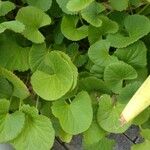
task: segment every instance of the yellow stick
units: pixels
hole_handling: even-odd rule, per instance
[[[132,120],[145,109],[150,105],[150,76],[148,76],[148,77],[137,91],[133,96],[126,106],[121,114],[120,120],[122,125],[131,121]]]

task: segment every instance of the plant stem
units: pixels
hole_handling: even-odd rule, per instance
[[[36,103],[36,107],[38,110],[39,100],[39,96],[37,96]]]
[[[20,111],[22,104],[22,99],[20,99],[19,106],[19,111]]]
[[[150,3],[149,3],[145,5],[137,14],[141,14],[150,4]]]

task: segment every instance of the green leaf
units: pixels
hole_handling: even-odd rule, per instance
[[[150,141],[150,129],[142,129],[141,131],[141,135],[146,139]]]
[[[4,22],[0,24],[0,33],[1,33],[8,29],[18,33],[20,33],[24,31],[25,27],[21,22],[17,21],[6,21],[8,22]]]
[[[54,127],[55,131],[55,136],[58,137],[59,137],[59,138],[62,142],[69,143],[70,143],[73,137],[74,136],[70,134],[65,132],[61,127],[58,119],[53,116],[51,117],[52,119],[52,123]]]
[[[141,38],[146,35],[150,32],[150,21],[147,17],[140,15],[134,14],[136,15],[130,15],[125,18],[124,22],[125,30],[124,32],[120,32],[113,34],[108,35],[107,39],[111,44],[112,47],[121,48],[126,47],[131,44],[135,42]]]
[[[46,44],[44,43],[42,44],[33,44],[30,51],[29,58],[30,69],[34,72],[42,66],[43,66],[44,60],[47,56],[48,55],[48,51],[46,47]]]
[[[10,104],[10,102],[6,99],[0,99],[0,115],[7,114],[9,110]]]
[[[15,7],[14,3],[7,1],[0,1],[0,16],[4,16],[9,12],[14,9],[15,9]]]
[[[144,143],[133,145],[131,149],[132,150],[148,150],[150,146],[150,141],[146,140],[143,142]]]
[[[12,33],[13,32],[8,32],[0,35],[0,64],[1,66],[13,71],[15,70],[22,71],[27,71],[29,68],[29,54],[30,48],[28,47],[23,47],[17,43],[17,35]]]
[[[24,126],[25,118],[24,114],[21,112],[17,111],[11,114],[8,113],[10,104],[8,100],[4,99],[0,99],[0,109],[1,107],[0,114],[0,143],[5,143],[17,137],[21,132]]]
[[[106,133],[101,127],[100,129],[100,127],[96,121],[93,121],[91,125],[88,130],[83,133],[83,144],[86,146],[94,144],[98,142],[103,138],[105,137]]]
[[[114,104],[113,106],[113,102],[110,96],[108,95],[102,95],[100,98],[99,102],[99,106],[97,114],[97,117],[99,125],[106,131],[113,133],[120,133],[124,132],[129,128],[130,124],[125,124],[127,125],[122,126],[120,120],[119,122],[120,115],[124,107],[124,105],[119,105],[119,104],[115,106]]]
[[[122,11],[126,9],[127,9],[129,0],[122,0],[118,1],[114,0],[110,0],[110,5],[111,5],[113,9],[120,11]]]
[[[52,0],[43,0],[45,1],[37,0],[27,0],[27,3],[32,6],[36,7],[43,10],[43,11],[47,11],[51,6],[52,2]]]
[[[59,6],[62,10],[64,12],[67,14],[76,14],[76,12],[69,11],[66,6],[68,5],[66,4],[70,1],[68,0],[56,0]]]
[[[145,44],[141,41],[139,41],[125,48],[120,49],[116,49],[118,50],[113,54],[116,56],[121,60],[129,64],[135,68],[144,67],[145,67],[147,63],[147,50]]]
[[[88,53],[90,59],[97,65],[102,66],[106,66],[111,63],[117,62],[118,61],[116,57],[112,56],[109,55],[109,53],[110,43],[104,40],[99,40],[101,41],[98,41],[92,45],[90,47]]]
[[[1,77],[0,78],[0,98],[10,98],[13,92],[13,87],[12,86],[5,78]]]
[[[146,109],[142,112],[133,120],[133,124],[137,125],[141,125],[147,121],[149,119],[150,115],[150,109],[148,108]]]
[[[67,9],[70,11],[79,11],[87,7],[90,3],[94,1],[95,0],[70,0],[67,4]]]
[[[103,75],[105,67],[104,66],[94,65],[93,65],[90,70],[91,73],[95,75],[93,76],[96,76],[98,78],[103,78]]]
[[[105,137],[106,138],[104,138],[97,143],[90,145],[84,147],[85,150],[99,150],[101,148],[103,150],[112,150],[113,149],[115,145],[115,141],[113,140],[111,140]]]
[[[117,63],[113,63],[109,65],[105,68],[104,75],[104,81],[105,81],[107,86],[115,93],[120,93],[121,90],[123,85],[123,81],[126,80],[131,80],[136,78],[137,77],[137,73],[135,69],[131,66],[125,63],[121,62],[115,62]]]
[[[141,83],[139,82],[135,82],[130,84],[129,84],[125,86],[125,87],[121,89],[120,93],[117,99],[119,103],[123,104],[127,104],[134,94],[138,89],[140,87]]]
[[[0,142],[2,143],[7,142],[17,137],[21,132],[24,126],[25,118],[23,113],[21,112],[16,112],[12,114],[10,114],[0,115]]]
[[[95,2],[93,2],[87,7],[81,11],[81,14],[82,18],[86,20],[87,22],[96,27],[100,27],[102,24],[101,16],[100,12],[101,14],[105,9],[105,7],[101,4],[97,2],[93,1]]]
[[[38,70],[34,73],[33,74],[31,78],[31,83],[35,92],[41,97],[46,100],[56,100],[65,95],[71,88],[73,84],[73,74],[71,66],[55,51],[48,53],[47,59],[45,59],[45,63],[46,67],[42,69]]]
[[[34,150],[41,149],[48,150],[52,147],[54,140],[54,130],[51,123],[50,119],[42,115],[39,115],[37,110],[33,107],[31,107],[24,105],[22,109],[22,110],[25,114],[26,119],[25,121],[25,125],[23,130],[19,136],[15,139],[11,141],[11,143],[15,149],[24,150]]]
[[[105,16],[101,15],[100,18],[102,21],[102,25],[99,27],[98,28],[90,25],[89,27],[88,36],[89,42],[92,44],[97,41],[100,40],[102,35],[105,35],[111,33],[115,33],[117,32],[119,28],[117,23],[114,21]]]
[[[103,93],[110,93],[110,91],[104,82],[104,81],[95,77],[91,76],[92,77],[86,77],[79,80],[79,85],[78,85],[80,90],[85,90],[89,92],[94,91],[99,91]]]
[[[77,28],[76,26],[78,22],[79,18],[78,16],[65,15],[62,20],[61,26],[61,30],[64,36],[68,39],[74,41],[78,41],[85,38],[86,36],[87,38],[88,32],[88,26],[84,25],[81,25],[83,26]]]
[[[79,44],[74,42],[72,43],[67,47],[66,52],[72,59],[73,61],[75,58],[78,54]]]
[[[25,29],[22,34],[29,40],[30,40],[35,43],[43,43],[45,39],[45,38],[40,32],[38,29],[42,27],[50,24],[51,22],[51,18],[41,10],[35,7],[29,6],[25,7],[24,7],[20,9],[19,10],[17,14],[16,19],[17,20],[21,22],[25,25]]]
[[[21,99],[23,99],[27,98],[30,94],[26,86],[16,75],[9,71],[4,68],[0,67],[0,75],[5,78],[10,82],[12,83],[13,87],[13,95]]]
[[[55,117],[59,119],[60,123],[61,126],[64,131],[71,134],[75,135],[81,133],[85,131],[90,127],[92,120],[93,114],[92,109],[91,100],[88,94],[88,93],[83,91],[83,92],[78,93],[78,94],[75,98],[71,103],[72,104],[67,104],[65,101],[61,100],[53,103],[52,110],[53,113]]]
[[[76,67],[72,62],[69,56],[66,54],[60,51],[58,51],[58,53],[65,61],[66,59],[66,61],[70,66],[72,70],[73,76],[73,83],[71,89],[72,90],[74,90],[77,84],[78,75],[78,71]]]

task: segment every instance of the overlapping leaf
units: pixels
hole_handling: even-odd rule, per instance
[[[125,63],[121,62],[115,62],[117,63],[113,63],[109,65],[105,68],[104,75],[104,79],[106,83],[107,86],[115,93],[120,93],[121,90],[123,86],[123,81],[126,80],[131,80],[136,78],[137,77],[137,73],[135,69],[131,66]]]
[[[87,7],[81,11],[82,18],[84,19],[92,25],[96,27],[100,27],[102,24],[101,15],[101,11],[102,13],[105,9],[105,7],[101,4],[94,1],[95,2],[93,2]]]
[[[19,33],[23,32],[25,28],[23,24],[21,22],[17,21],[6,21],[8,22],[4,22],[0,24],[0,33],[1,33],[8,29],[13,31]]]
[[[102,21],[102,25],[99,27],[98,28],[90,25],[89,27],[88,36],[89,42],[92,44],[101,39],[102,35],[106,35],[110,33],[115,33],[117,32],[119,28],[117,23],[114,21],[103,15],[102,15],[99,17]]]
[[[56,0],[59,6],[62,10],[64,12],[67,14],[76,14],[76,12],[69,11],[67,8],[67,2],[68,4],[69,0]]]
[[[14,113],[10,114],[8,113],[9,109],[9,105],[10,105],[8,100],[4,99],[0,99],[0,109],[1,107],[0,116],[0,142],[2,143],[7,142],[17,137],[21,132],[24,126],[25,118],[24,114],[21,112],[17,112],[17,111]]]
[[[110,4],[113,8],[114,9],[119,11],[123,11],[123,10],[127,9],[129,0],[122,0],[118,1],[114,0],[110,0]]]
[[[71,89],[73,82],[73,74],[72,69],[68,63],[55,51],[56,52],[52,51],[54,52],[49,53],[45,60],[44,59],[45,63],[44,68],[41,68],[34,73],[33,74],[31,80],[32,85],[35,92],[44,99],[47,100],[56,100],[63,96],[64,95]]]
[[[104,40],[101,40],[97,42],[90,46],[88,53],[90,59],[97,65],[102,66],[106,66],[111,63],[116,62],[118,61],[116,57],[112,56],[109,55],[109,53],[110,43]]]
[[[68,10],[73,11],[79,11],[87,7],[90,3],[94,1],[95,0],[70,0],[67,4],[67,6]]]
[[[12,86],[5,78],[1,77],[0,78],[0,98],[10,98],[13,92],[13,87]]]
[[[74,135],[85,131],[89,128],[92,121],[93,113],[92,114],[92,109],[91,100],[87,92],[81,91],[83,92],[78,93],[78,94],[75,98],[71,103],[72,104],[67,104],[65,101],[61,100],[53,103],[52,110],[53,113],[55,117],[59,119],[61,127],[62,127],[65,132],[69,133]]]
[[[9,12],[15,8],[15,4],[9,1],[0,1],[0,16],[4,16]]]
[[[125,48],[119,49],[115,52],[115,56],[116,56],[121,60],[129,64],[135,68],[138,68],[145,67],[147,63],[147,50],[145,44],[141,41],[139,41]]]
[[[52,0],[43,0],[45,1],[37,0],[27,0],[27,3],[32,6],[42,9],[43,11],[47,11],[51,6],[52,2]]]
[[[83,133],[83,140],[85,147],[89,145],[92,145],[99,142],[101,139],[105,137],[106,133],[98,124],[96,121],[93,121],[91,125],[87,131]]]
[[[28,97],[29,96],[29,92],[26,86],[25,85],[16,75],[9,71],[4,68],[0,67],[0,76],[4,77],[5,78],[11,83],[12,83],[13,87],[13,95],[21,99],[24,99]]]
[[[125,30],[124,32],[120,32],[113,34],[108,35],[108,41],[110,41],[111,45],[112,46],[118,48],[122,48],[127,46],[135,42],[141,38],[146,35],[150,32],[150,21],[147,17],[140,15],[134,14],[136,15],[131,15],[126,17],[124,21]]]
[[[42,115],[39,115],[37,110],[34,107],[24,106],[22,107],[22,111],[25,115],[26,120],[25,121],[25,125],[23,130],[19,136],[13,140],[12,139],[11,143],[15,149],[24,150],[34,150],[41,149],[48,150],[52,147],[54,140],[54,130],[51,123],[50,119]]]
[[[19,10],[17,14],[16,19],[17,20],[21,22],[25,25],[25,29],[22,34],[28,39],[35,43],[43,43],[45,38],[40,32],[38,29],[42,27],[50,24],[51,22],[51,18],[41,10],[35,7],[29,6],[25,7],[24,7]]]
[[[14,34],[10,32],[11,33],[7,32],[9,33],[4,33],[1,35],[0,36],[0,64],[1,66],[13,71],[16,70],[21,71],[25,71],[29,69],[29,47],[23,47],[17,43],[16,38],[17,36]]]
[[[86,36],[87,38],[88,32],[88,26],[84,25],[81,25],[83,26],[77,28],[76,26],[79,20],[79,17],[77,16],[65,15],[62,20],[61,26],[61,30],[64,36],[70,40],[74,41],[78,41],[85,38]]]
[[[129,128],[130,124],[127,124],[123,126],[121,126],[121,122],[119,121],[120,115],[120,114],[122,111],[124,107],[125,106],[121,105],[113,106],[113,102],[109,95],[102,95],[99,101],[99,107],[97,115],[98,122],[101,127],[106,131],[113,133],[121,133],[125,131]]]

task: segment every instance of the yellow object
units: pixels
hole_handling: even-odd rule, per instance
[[[131,121],[132,120],[145,109],[150,105],[150,76],[148,76],[148,77],[137,91],[133,96],[124,109],[121,115],[120,120],[122,124],[122,125]]]

